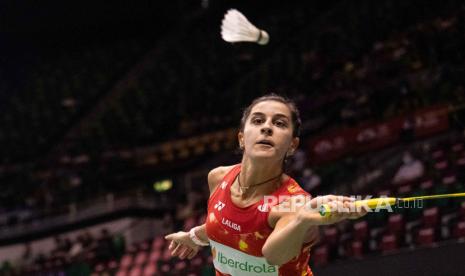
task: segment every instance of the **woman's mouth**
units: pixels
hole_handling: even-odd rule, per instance
[[[256,143],[256,144],[268,146],[273,147],[274,145],[274,143],[272,141],[264,139],[265,140],[261,140]]]

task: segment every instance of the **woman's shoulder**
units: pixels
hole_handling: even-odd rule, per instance
[[[295,195],[310,195],[307,191],[306,192],[295,179],[290,176],[286,174],[284,174],[284,178],[285,178],[284,182],[287,189],[286,188],[286,193],[287,193],[292,196]]]
[[[221,182],[227,173],[233,169],[233,168],[238,165],[236,163],[235,165],[221,166],[215,168],[211,170],[208,174],[208,182],[211,194]]]

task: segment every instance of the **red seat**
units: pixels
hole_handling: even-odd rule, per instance
[[[429,179],[427,180],[426,180],[422,182],[421,181],[420,188],[423,190],[428,190],[432,188],[434,184],[433,181],[434,180]]]
[[[193,258],[190,262],[190,266],[194,268],[199,268],[199,270],[202,266],[203,265],[203,261],[201,257],[197,256]]]
[[[449,174],[447,175],[442,178],[442,182],[444,185],[448,186],[456,182],[456,175],[454,174]]]
[[[354,227],[354,238],[357,240],[364,241],[367,239],[368,235],[368,223],[365,221],[361,221],[356,223],[355,223],[353,227]]]
[[[338,231],[336,227],[328,227],[324,229],[324,241],[328,243],[330,246],[338,244]]]
[[[398,247],[398,243],[396,235],[392,234],[385,234],[387,235],[383,235],[380,246],[381,252],[385,253],[393,251],[397,249]]]
[[[136,255],[135,262],[136,265],[142,265],[146,263],[148,258],[148,253],[143,251],[141,252],[140,252]]]
[[[197,225],[201,225],[205,223],[206,222],[206,218],[207,216],[208,215],[204,214],[203,215],[199,217],[197,221]]]
[[[402,214],[392,214],[394,215],[390,215],[388,219],[388,232],[392,234],[402,234],[404,231],[404,227],[405,223]]]
[[[142,268],[139,266],[135,266],[130,270],[129,275],[130,276],[142,276]]]
[[[90,263],[93,263],[96,258],[96,253],[93,251],[86,253],[85,256],[85,260]]]
[[[94,270],[95,272],[100,273],[104,271],[106,267],[105,268],[105,264],[101,263],[99,263],[95,265]]]
[[[433,244],[435,241],[435,233],[434,228],[428,227],[429,228],[424,228],[419,230],[418,232],[417,239],[417,244],[423,246],[427,246]]]
[[[172,258],[171,254],[169,250],[165,250],[162,255],[162,260],[164,261],[168,261]]]
[[[460,142],[459,143],[455,143],[452,147],[452,151],[456,153],[461,152],[464,150],[464,144]]]
[[[460,218],[465,219],[465,202],[464,200],[461,204],[460,208],[459,213]]]
[[[460,157],[458,160],[457,158],[456,165],[460,167],[461,167],[465,166],[465,156]]]
[[[133,263],[133,256],[130,254],[125,254],[121,259],[120,263],[120,267],[124,269],[126,269],[132,265]]]
[[[150,264],[146,265],[143,271],[143,276],[151,276],[155,275],[158,271],[156,263],[148,263]]]
[[[433,158],[437,160],[444,157],[444,151],[439,149],[440,150],[437,150],[433,151],[432,156]]]
[[[128,276],[127,270],[123,268],[120,268],[115,275],[116,276]]]
[[[139,251],[140,250],[146,251],[150,249],[150,245],[149,242],[145,241],[143,242],[141,242],[138,247],[139,247]]]
[[[410,194],[412,190],[412,186],[410,185],[405,185],[400,187],[399,187],[397,191],[397,194],[402,195]]]
[[[113,260],[112,260],[108,262],[107,267],[112,270],[117,268],[118,266],[118,265],[117,261]]]
[[[347,254],[351,257],[362,257],[363,255],[363,244],[361,241],[355,240],[351,242],[350,243],[349,254]]]
[[[172,269],[170,265],[165,263],[165,264],[162,265],[160,269],[161,270],[160,273],[161,275],[165,275],[169,273]]]
[[[155,237],[152,243],[152,249],[161,249],[165,243],[165,241],[163,237],[159,236]]]
[[[153,250],[150,255],[149,258],[149,262],[154,263],[152,262],[157,262],[161,257],[161,250]]]
[[[178,273],[185,271],[187,268],[187,263],[184,261],[178,261],[175,265],[174,270]]]
[[[384,190],[378,191],[378,193],[377,193],[379,197],[385,196],[388,197],[391,193],[389,189]]]
[[[443,161],[439,161],[434,164],[435,169],[439,171],[444,171],[447,167],[448,169],[448,162],[445,160],[441,160]]]
[[[452,236],[455,238],[465,238],[465,221],[459,221],[455,226],[453,230]]]
[[[325,265],[329,262],[328,261],[329,250],[327,245],[323,245],[315,249],[315,250],[312,257],[313,263],[317,266]]]
[[[197,223],[195,218],[194,217],[190,217],[188,218],[184,221],[184,225],[183,227],[184,231],[188,231],[195,226],[196,226],[196,222]]]
[[[438,207],[433,207],[431,208],[425,209],[423,212],[423,219],[422,217],[423,226],[430,227],[436,227],[439,221],[439,211]]]

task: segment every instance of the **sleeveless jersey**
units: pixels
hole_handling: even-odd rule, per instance
[[[223,180],[210,197],[208,204],[208,214],[206,220],[206,230],[210,243],[213,260],[217,276],[249,276],[256,275],[279,276],[308,276],[313,275],[308,265],[310,244],[303,244],[300,255],[278,267],[267,263],[262,253],[263,245],[273,230],[268,223],[268,217],[272,206],[279,204],[280,200],[273,201],[265,198],[254,204],[244,208],[236,206],[231,199],[231,186],[241,169],[241,165],[236,165],[226,174]],[[271,195],[275,198],[298,195],[309,196],[293,179],[289,178]]]

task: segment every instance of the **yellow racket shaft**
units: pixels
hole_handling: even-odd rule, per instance
[[[453,193],[449,194],[441,194],[435,195],[421,196],[401,198],[394,198],[390,197],[384,198],[376,198],[365,200],[355,201],[355,207],[359,207],[363,206],[368,207],[371,209],[376,208],[381,208],[393,205],[400,201],[408,202],[410,201],[435,199],[448,198],[465,197],[465,193]],[[326,217],[331,216],[331,209],[329,205],[323,204],[320,208],[320,215]]]
[[[454,193],[450,194],[441,194],[437,195],[421,196],[412,197],[402,198],[399,200],[406,201],[425,200],[432,199],[450,198],[459,197],[465,197],[465,193]]]

